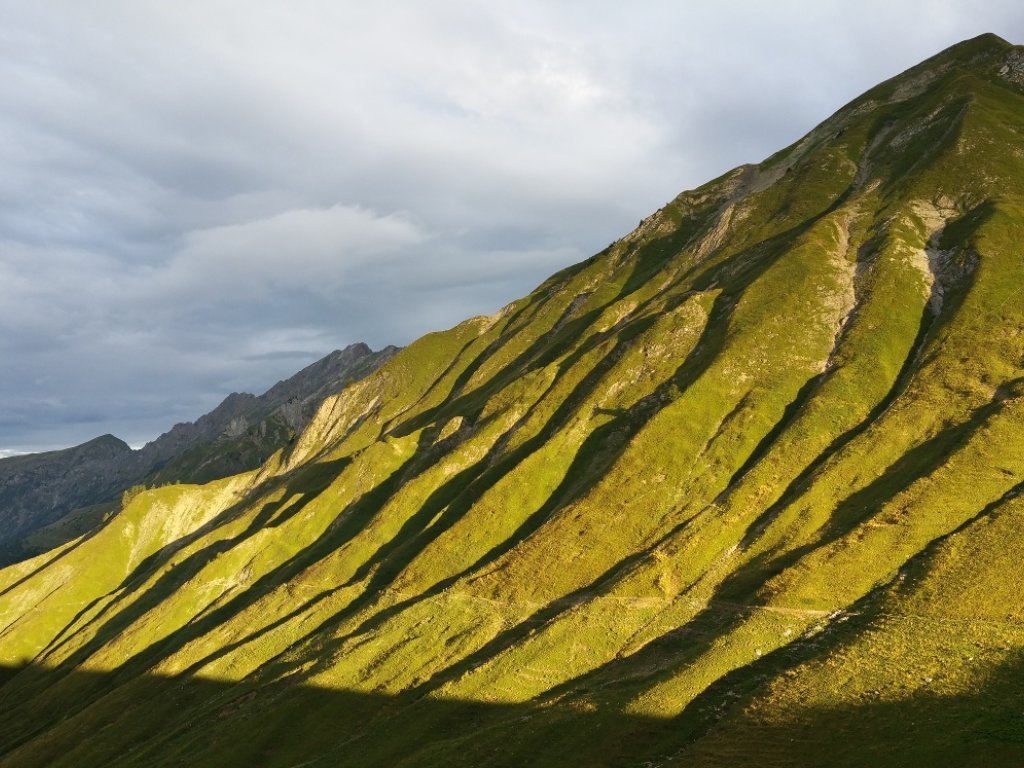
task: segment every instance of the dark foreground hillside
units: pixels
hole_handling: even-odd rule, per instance
[[[296,442],[256,470],[202,485],[175,485],[141,493],[94,533],[0,572],[0,766],[653,766],[1024,765],[1024,498],[1024,50],[987,36],[960,44],[856,99],[790,148],[677,197],[606,251],[562,272],[499,312],[423,338],[322,406]]]

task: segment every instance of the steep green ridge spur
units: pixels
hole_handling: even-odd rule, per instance
[[[374,353],[366,344],[357,343],[330,353],[259,396],[233,392],[213,410],[193,422],[179,424],[136,451],[113,435],[105,435],[73,448],[0,460],[0,565],[6,565],[46,551],[90,531],[118,509],[125,491],[177,482],[207,482],[256,468],[296,437],[326,397],[342,389],[349,382],[363,378],[392,357],[398,348],[388,347]]]
[[[601,254],[557,274],[503,311],[421,338],[368,377],[326,401],[297,441],[254,471],[199,486],[171,486],[140,494],[97,533],[0,572],[0,662],[7,666],[0,694],[0,766],[175,765],[339,766],[622,765],[995,765],[1024,763],[1024,579],[1018,561],[1024,528],[1024,50],[988,35],[958,45],[857,98],[790,148],[679,196]]]

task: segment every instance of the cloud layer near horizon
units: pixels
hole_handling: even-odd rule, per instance
[[[0,351],[4,372],[0,380],[0,450],[35,450],[77,443],[108,431],[136,444],[209,409],[231,390],[260,391],[339,345],[402,343],[471,315],[493,312],[558,269],[598,251],[681,190],[784,147],[862,90],[961,39],[989,30],[1016,42],[1024,41],[1024,20],[1013,4],[868,2],[854,14],[841,2],[641,3],[462,2],[357,4],[310,0],[281,4],[228,0],[201,2],[0,2]]]

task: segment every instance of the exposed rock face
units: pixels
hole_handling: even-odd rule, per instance
[[[392,357],[398,348],[388,347],[374,353],[366,344],[360,343],[335,351],[273,387],[260,397],[247,393],[231,393],[214,410],[191,423],[181,423],[135,452],[126,443],[109,434],[69,449],[0,460],[0,564],[15,561],[82,532],[103,517],[104,509],[97,509],[95,514],[78,514],[74,525],[62,520],[75,510],[117,500],[126,488],[139,484],[152,485],[173,482],[204,482],[255,468],[300,432],[326,396],[340,392],[347,383],[363,378]],[[36,542],[24,540],[35,531],[57,524]]]
[[[1013,50],[1008,53],[1005,64],[999,70],[999,75],[1017,84],[1024,84],[1024,54],[1019,50]]]
[[[179,424],[134,454],[132,459],[141,471],[140,477],[154,483],[179,482],[203,482],[255,468],[300,432],[326,396],[339,392],[347,383],[363,378],[393,356],[398,348],[389,347],[375,353],[365,344],[359,343],[333,352],[287,379],[279,382],[259,397],[246,393],[232,393],[216,408],[193,423]]]

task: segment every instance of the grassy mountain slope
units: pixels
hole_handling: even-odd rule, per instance
[[[174,486],[141,494],[95,534],[0,572],[1,765],[822,765],[995,764],[1024,761],[1022,590],[1015,555],[1024,537],[1019,496],[1024,476],[1024,50],[987,35],[955,47],[859,97],[786,151],[682,194],[602,253],[562,272],[492,317],[473,319],[415,342],[374,373],[326,401],[295,443],[252,472],[201,486]]]

